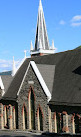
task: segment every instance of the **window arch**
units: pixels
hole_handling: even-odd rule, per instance
[[[23,129],[27,129],[27,110],[25,104],[23,106],[23,111],[22,109],[23,113]]]
[[[81,119],[79,115],[77,115],[79,114],[75,115],[75,133],[81,133]]]
[[[43,113],[41,107],[39,106],[37,111],[38,123],[38,130],[43,131]]]
[[[35,95],[33,89],[31,87],[29,94],[29,129],[33,129],[34,131],[35,127]]]
[[[62,132],[63,126],[63,114],[59,113],[56,114],[57,126],[57,133],[58,133]]]
[[[8,112],[8,106],[6,106],[4,107],[5,111],[5,126],[4,127],[9,129],[9,125]]]

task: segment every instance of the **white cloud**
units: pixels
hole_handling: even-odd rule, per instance
[[[0,59],[0,71],[11,70],[12,66],[12,61],[8,60],[6,60]]]
[[[78,15],[74,16],[71,20],[71,26],[76,27],[81,26],[81,15]]]
[[[13,61],[11,60],[6,60],[0,59],[0,72],[4,72],[6,70],[7,71],[12,70],[12,65]],[[16,67],[20,64],[21,60],[17,61],[15,61]]]
[[[71,21],[73,22],[80,21],[81,21],[81,15],[77,15],[73,17]]]
[[[67,23],[63,20],[62,20],[58,23],[61,25],[65,25]]]
[[[81,26],[81,22],[76,22],[78,23],[71,23],[71,26],[76,27],[77,26]]]

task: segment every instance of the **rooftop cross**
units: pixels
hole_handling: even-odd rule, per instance
[[[23,58],[26,58],[26,52],[28,51],[24,50],[25,57]]]
[[[13,61],[12,72],[12,76],[14,76],[16,72],[16,69],[14,57],[13,55]]]

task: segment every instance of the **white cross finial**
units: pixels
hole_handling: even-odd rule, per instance
[[[12,76],[14,76],[16,72],[16,68],[14,59],[14,55],[13,57],[13,61],[12,72]]]
[[[24,57],[26,60],[26,52],[28,51],[24,50],[25,57]]]
[[[54,40],[52,40],[52,49],[54,50],[55,49],[54,44]]]
[[[33,50],[33,45],[31,40],[30,52],[31,51]]]

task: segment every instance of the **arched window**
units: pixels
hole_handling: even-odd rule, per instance
[[[31,129],[35,130],[35,96],[34,92],[32,88],[30,88],[29,93],[28,99],[29,101],[29,129]]]
[[[39,130],[43,131],[43,119],[41,109],[39,107]]]
[[[30,113],[31,117],[31,129],[35,129],[35,104],[33,103],[35,103],[34,99],[34,95],[32,90],[31,88],[30,99],[30,108],[31,112],[30,110],[31,115]]]
[[[61,133],[63,128],[63,114],[61,114],[57,113],[56,117],[57,121],[57,133]]]
[[[25,106],[23,106],[23,129],[27,129],[27,111]]]
[[[9,129],[9,124],[8,113],[8,109],[6,105],[5,108],[5,126],[4,127],[8,129]]]
[[[81,133],[81,118],[79,118],[76,114],[75,116],[75,133]]]
[[[15,109],[15,105],[13,108],[13,128],[16,129],[16,118]]]

